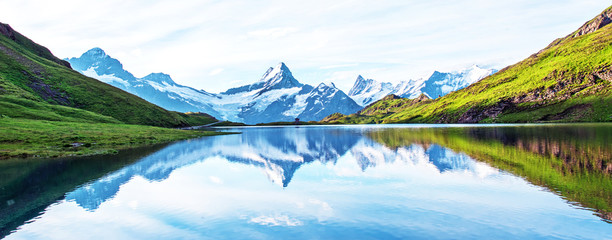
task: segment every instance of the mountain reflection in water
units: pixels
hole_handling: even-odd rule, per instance
[[[282,187],[288,187],[295,173],[302,165],[317,161],[324,163],[335,163],[337,159],[348,152],[352,154],[363,171],[370,167],[375,167],[381,164],[399,162],[414,164],[421,163],[430,164],[440,172],[453,171],[478,171],[483,169],[476,167],[478,163],[465,154],[461,154],[435,144],[425,146],[420,144],[414,144],[392,150],[374,141],[362,134],[360,130],[345,131],[328,128],[304,128],[278,129],[278,133],[273,133],[274,129],[247,129],[239,135],[231,135],[218,138],[205,138],[177,143],[142,159],[138,162],[67,194],[66,199],[73,200],[82,207],[91,210],[97,209],[100,204],[113,197],[119,190],[120,186],[136,176],[140,176],[150,181],[160,181],[166,179],[174,170],[212,157],[219,156],[233,162],[250,165],[260,168],[270,181]]]

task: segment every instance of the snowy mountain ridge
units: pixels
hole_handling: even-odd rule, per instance
[[[381,82],[371,79],[364,79],[360,74],[357,78],[353,86],[350,90],[348,95],[359,104],[362,106],[366,106],[390,94],[394,94],[406,98],[416,98],[422,93],[433,99],[445,95],[449,93],[466,87],[496,72],[498,70],[482,68],[474,64],[472,67],[459,71],[447,73],[436,71],[427,79],[422,79],[403,81],[394,86],[392,83],[385,82]]]
[[[184,112],[205,112],[221,120],[226,120],[251,124],[284,121],[294,121],[295,117],[303,121],[315,121],[337,112],[345,114],[350,114],[358,111],[362,108],[343,92],[332,84],[321,84],[316,87],[301,83],[295,79],[287,66],[281,62],[277,66],[269,68],[259,81],[252,84],[229,89],[224,92],[217,94],[209,93],[203,90],[198,90],[175,83],[169,75],[161,73],[153,73],[141,78],[137,78],[123,68],[122,64],[116,59],[109,56],[100,48],[93,48],[77,58],[66,59],[76,71],[136,95],[150,102],[169,110]]]

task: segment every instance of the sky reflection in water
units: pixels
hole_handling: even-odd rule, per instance
[[[612,226],[602,221],[590,211],[573,207],[560,197],[541,187],[531,185],[523,179],[476,161],[465,154],[434,144],[413,144],[397,148],[390,148],[369,138],[366,133],[380,130],[376,127],[274,127],[238,129],[242,134],[203,138],[176,143],[150,155],[135,163],[66,194],[66,198],[48,207],[38,219],[21,227],[6,239],[54,238],[62,239],[104,238],[109,239],[170,239],[240,239],[333,238],[379,239],[408,238],[566,238],[601,239],[612,236]]]

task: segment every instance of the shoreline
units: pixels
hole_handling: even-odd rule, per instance
[[[208,136],[224,135],[233,133],[196,130],[184,130],[138,125],[123,124],[68,122],[24,119],[4,118],[0,123],[0,161],[11,159],[34,159],[87,156],[111,154],[124,150],[153,145]]]

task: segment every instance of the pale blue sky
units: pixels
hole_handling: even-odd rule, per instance
[[[304,83],[314,84],[331,81],[346,92],[351,86],[358,74],[382,81],[396,82],[429,76],[434,70],[449,71],[459,70],[474,64],[500,68],[521,60],[544,47],[556,38],[565,36],[612,4],[603,0],[492,0],[370,1],[347,0],[329,1],[249,1],[245,0],[205,1],[198,0],[182,1],[109,0],[103,1],[51,1],[29,0],[16,1],[0,0],[0,22],[7,23],[35,41],[50,48],[59,57],[74,57],[93,47],[101,47],[110,55],[119,59],[127,70],[140,77],[152,72],[162,72],[170,74],[176,82],[211,92],[219,92],[228,88],[257,81],[267,68],[283,61],[288,65],[297,79]]]

